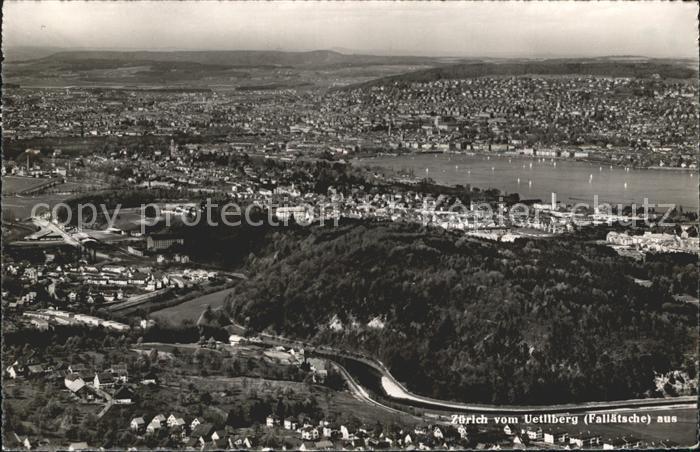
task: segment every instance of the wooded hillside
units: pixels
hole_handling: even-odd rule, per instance
[[[455,233],[426,230],[417,225],[369,224],[275,235],[271,246],[250,264],[250,279],[237,287],[228,308],[236,318],[258,332],[262,329],[372,354],[386,362],[395,376],[416,392],[435,397],[477,402],[514,403],[539,403],[618,399],[654,395],[654,374],[680,369],[694,378],[697,331],[696,308],[673,300],[672,293],[697,287],[696,264],[664,257],[644,264],[617,256],[613,250],[571,238],[520,241],[505,244],[474,240]],[[640,286],[633,278],[653,280],[651,287]]]

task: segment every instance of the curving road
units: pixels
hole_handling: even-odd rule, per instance
[[[388,406],[371,398],[365,389],[357,383],[350,373],[341,365],[335,362],[332,362],[332,366],[336,368],[347,382],[349,390],[354,397],[359,400],[382,409],[390,413],[404,416],[409,415],[417,420],[422,420],[422,418],[397,409]]]
[[[393,402],[408,405],[418,406],[423,408],[473,413],[496,414],[557,413],[578,413],[601,412],[611,410],[642,408],[698,408],[698,396],[687,396],[668,398],[646,399],[633,399],[614,401],[599,401],[563,404],[543,405],[503,405],[464,403],[431,398],[412,393],[397,381],[381,361],[354,353],[349,353],[326,346],[316,346],[304,342],[264,333],[257,335],[265,342],[271,345],[282,345],[300,347],[331,360],[341,369],[343,374],[351,383],[352,391],[364,400],[387,409],[395,410],[373,399],[334,358],[348,359],[356,361],[371,367],[381,375],[381,384],[387,398]]]
[[[382,388],[388,397],[395,401],[415,402],[422,406],[443,409],[455,410],[468,412],[518,414],[543,412],[550,413],[573,413],[630,408],[653,407],[673,407],[677,406],[690,407],[697,407],[697,396],[685,396],[670,398],[644,399],[631,399],[616,401],[600,401],[546,405],[503,405],[464,403],[436,399],[412,393],[397,381],[381,361],[368,358],[360,358],[356,356],[345,356],[343,357],[356,360],[372,367],[381,373],[381,382]]]

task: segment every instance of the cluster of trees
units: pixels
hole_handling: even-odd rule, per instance
[[[71,421],[75,419],[73,410],[67,413],[61,400],[51,393],[56,391],[39,381],[30,393],[17,387],[12,388],[12,396],[16,399],[26,399],[26,403],[13,404],[3,403],[3,430],[12,431],[20,435],[33,433],[32,427],[43,431],[57,428],[60,424],[60,417],[65,414]],[[31,427],[26,426],[25,422],[31,423]]]
[[[131,333],[119,333],[99,327],[93,327],[85,325],[65,325],[57,324],[46,330],[39,330],[35,328],[25,327],[17,328],[3,332],[3,342],[6,348],[17,347],[24,347],[32,351],[32,354],[38,353],[50,358],[54,353],[60,355],[74,347],[78,350],[89,349],[100,349],[105,345],[105,341],[109,341],[113,345],[134,339]]]
[[[229,335],[225,329],[206,325],[195,326],[190,324],[172,325],[167,325],[161,322],[144,331],[142,341],[145,342],[184,343],[191,343],[198,342],[202,337],[222,341],[228,341]]]
[[[697,294],[699,284],[698,277],[697,256],[689,254],[652,254],[647,255],[644,263],[637,264],[646,270],[646,275],[656,284],[671,293],[678,294]]]
[[[698,284],[697,276],[686,263],[677,266],[667,262],[637,262],[621,257],[608,248],[570,237],[541,240],[519,240],[512,244],[493,243],[467,238],[454,232],[430,230],[416,225],[370,224],[329,229],[315,229],[277,234],[267,250],[249,262],[251,279],[238,285],[227,308],[232,316],[254,330],[264,330],[365,352],[385,361],[394,375],[415,392],[440,398],[497,403],[534,403],[621,399],[655,394],[654,373],[679,369],[696,379],[695,346],[697,339],[697,309],[674,301],[668,281],[687,287]],[[649,288],[635,282],[634,277],[653,281]],[[379,319],[384,327],[368,326],[373,319]]]
[[[79,251],[75,248],[66,244],[58,244],[39,248],[35,247],[5,246],[2,250],[6,263],[18,263],[43,264],[46,262],[48,253],[53,256],[52,263],[59,265],[70,263],[75,263],[79,258]]]

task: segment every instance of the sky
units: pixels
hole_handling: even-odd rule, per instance
[[[4,1],[3,48],[31,46],[92,49],[157,50],[285,50],[290,51],[331,49],[351,53],[470,57],[539,57],[633,55],[657,57],[698,57],[698,6],[696,2],[576,2],[564,1],[490,2],[269,2],[261,1],[239,2],[204,1],[199,2],[91,1],[44,1]]]

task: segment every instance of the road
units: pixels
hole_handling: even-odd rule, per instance
[[[77,247],[81,247],[82,245],[79,241],[63,230],[56,225],[47,220],[37,217],[32,217],[32,222],[41,228],[48,229],[52,231],[52,232],[61,236],[67,244]]]
[[[419,421],[424,419],[422,418],[388,406],[372,399],[365,389],[357,383],[348,371],[342,366],[336,362],[332,362],[332,365],[337,369],[347,382],[349,390],[355,398],[368,404],[375,406],[393,414],[405,416],[408,415]]]
[[[300,347],[329,359],[342,368],[334,358],[351,359],[371,367],[381,375],[381,384],[387,398],[396,403],[430,409],[475,413],[495,414],[568,413],[578,413],[603,412],[613,410],[644,408],[664,409],[673,408],[697,408],[697,396],[686,396],[669,398],[643,399],[633,399],[614,401],[599,401],[563,404],[541,405],[500,405],[465,403],[435,399],[412,393],[396,380],[381,361],[355,353],[351,353],[325,346],[316,346],[302,341],[292,340],[283,337],[262,333],[258,335],[267,345],[282,345]],[[371,403],[385,408],[389,408],[372,398],[362,387],[357,393],[365,400],[369,399]],[[347,376],[351,375],[343,368]],[[350,379],[354,384],[354,377]]]
[[[470,412],[516,414],[545,412],[546,413],[568,413],[616,410],[627,408],[633,408],[662,407],[667,408],[680,406],[687,407],[697,407],[697,396],[688,396],[669,398],[643,399],[632,399],[617,401],[585,402],[566,404],[540,405],[507,405],[473,404],[455,402],[436,399],[415,394],[406,389],[401,383],[397,381],[381,361],[365,357],[360,357],[356,354],[351,355],[343,352],[333,351],[338,356],[353,359],[372,367],[381,373],[381,384],[388,397],[396,401],[416,402],[423,406],[435,408]]]

